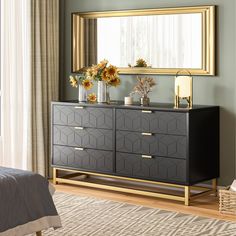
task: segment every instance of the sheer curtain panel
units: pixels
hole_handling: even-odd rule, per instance
[[[1,33],[2,37],[1,48],[1,57],[2,99],[2,149],[0,156],[0,165],[35,171],[43,175],[48,175],[50,151],[50,101],[58,99],[59,83],[58,67],[59,63],[59,58],[58,54],[59,46],[59,4],[58,0],[2,0],[1,17]]]
[[[28,132],[28,124],[29,102],[28,97],[29,93],[30,69],[30,21],[30,0],[1,0],[1,69],[2,91],[2,119],[1,123],[2,127],[1,139],[2,145],[0,156],[0,165],[5,166],[23,169],[31,169],[31,161],[27,154]]]

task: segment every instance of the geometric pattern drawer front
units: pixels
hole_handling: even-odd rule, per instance
[[[178,181],[183,183],[186,182],[186,160],[168,158],[162,157],[154,157],[150,159],[146,159],[141,156],[142,155],[124,153],[116,152],[116,173],[120,175],[124,175],[132,177],[137,177],[155,180],[164,181],[168,182]]]
[[[66,126],[60,126],[54,125],[53,128],[53,144],[70,146],[88,148],[96,149],[109,150],[113,150],[113,141],[112,130],[98,129],[85,128],[81,130],[75,129],[74,127]]]
[[[116,151],[123,152],[132,153],[145,154],[161,156],[168,157],[180,158],[185,159],[187,155],[187,138],[184,136],[167,135],[159,134],[154,134],[151,136],[144,136],[140,133],[136,132],[120,131],[116,131]]]
[[[77,106],[68,106],[54,105],[53,108],[53,124],[61,125],[78,126],[96,128],[108,129],[112,129],[113,123],[113,114],[112,109],[108,108],[93,108],[85,107],[82,109],[78,109],[74,108]]]
[[[152,111],[152,113],[144,113],[140,110],[122,109],[116,109],[116,129],[121,130],[135,131],[142,132],[148,132],[168,134],[186,135],[187,131],[186,117],[186,113],[170,112]]]
[[[72,147],[60,146],[53,145],[53,155],[52,164],[54,165],[70,167],[83,169],[90,170],[106,172],[112,172],[113,170],[113,153],[110,151],[105,151],[88,149],[84,150],[76,150]]]

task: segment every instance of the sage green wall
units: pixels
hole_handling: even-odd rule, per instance
[[[218,72],[216,77],[205,77],[194,76],[194,104],[218,105],[221,107],[220,122],[220,170],[221,174],[220,183],[225,185],[230,183],[236,175],[236,155],[235,151],[236,143],[235,138],[236,98],[236,45],[236,21],[235,17],[236,13],[236,1],[234,0],[140,0],[61,0],[61,73],[60,77],[61,99],[77,99],[77,91],[70,87],[68,81],[68,76],[71,71],[71,13],[79,11],[92,11],[115,10],[138,9],[149,8],[172,7],[202,5],[218,5],[217,16],[217,64]],[[161,102],[173,102],[173,89],[174,83],[173,76],[155,76],[157,82],[157,86],[150,96],[152,101]],[[112,90],[112,99],[121,99],[128,94],[135,82],[135,76],[122,76],[122,85],[117,89]]]

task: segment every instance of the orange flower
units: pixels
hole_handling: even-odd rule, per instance
[[[109,82],[109,85],[116,87],[116,86],[120,85],[121,82],[119,78],[117,77],[112,78]]]
[[[92,68],[88,68],[90,69],[87,69],[86,74],[87,77],[92,78],[93,76],[93,72]]]
[[[77,89],[78,85],[78,81],[72,76],[70,76],[69,79],[69,81],[72,87],[76,87]]]
[[[108,60],[103,59],[105,60],[99,61],[101,62],[97,65],[98,69],[104,69],[108,63]]]
[[[108,77],[113,77],[117,75],[117,67],[116,67],[112,65],[110,65],[107,69],[107,73]]]
[[[108,67],[108,61],[104,59],[105,60],[101,61],[96,65],[92,65],[89,70],[88,70],[86,75],[91,79],[95,80],[96,81],[105,81],[108,85],[111,79],[112,80],[117,77],[119,73],[116,66],[110,65]],[[118,83],[118,81],[116,79],[114,82]]]
[[[103,71],[101,77],[102,75],[102,80],[107,82],[109,78],[108,76],[108,72],[106,67]]]
[[[134,67],[147,67],[147,64],[145,60],[141,58],[139,58],[136,62],[136,66]]]
[[[96,102],[97,98],[95,93],[91,93],[87,95],[89,96],[87,98],[89,102]]]
[[[87,79],[83,80],[82,83],[83,87],[87,90],[90,90],[93,86],[93,84],[91,80]]]
[[[99,67],[95,66],[93,67],[92,68],[92,75],[95,76],[98,74],[98,68]]]

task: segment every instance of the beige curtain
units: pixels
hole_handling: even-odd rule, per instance
[[[28,155],[32,157],[32,170],[46,176],[49,174],[50,152],[51,134],[50,129],[50,115],[51,113],[50,104],[52,100],[58,100],[59,84],[59,0],[31,0],[31,28],[32,36],[31,41],[32,73],[32,78],[30,86],[31,90],[29,101],[31,101],[30,108],[31,113],[29,117],[30,121],[29,123],[30,129],[28,148]]]

